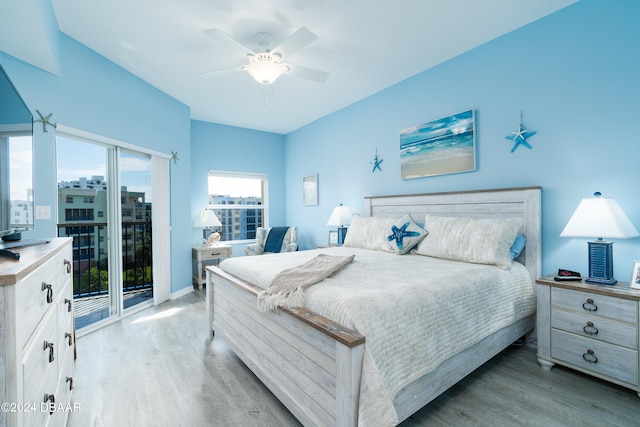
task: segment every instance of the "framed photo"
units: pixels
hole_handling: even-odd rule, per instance
[[[630,287],[637,289],[640,289],[640,261],[636,260],[633,264],[632,274],[631,276]]]
[[[303,206],[314,206],[318,205],[318,174],[312,174],[303,176]]]
[[[338,243],[338,231],[336,230],[331,230],[333,231],[329,231],[328,245],[331,246],[336,246]]]
[[[400,157],[401,179],[408,179],[447,174],[476,171],[476,155],[474,111],[470,110],[440,119],[407,128],[400,131]]]

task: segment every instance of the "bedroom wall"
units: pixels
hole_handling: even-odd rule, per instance
[[[192,155],[191,162],[192,197],[191,204],[192,220],[208,204],[208,170],[267,174],[269,181],[269,225],[274,226],[285,225],[285,194],[284,139],[283,135],[193,120],[191,124]],[[233,245],[234,256],[244,255],[244,243]],[[194,244],[202,239],[202,230],[193,230],[192,240]]]
[[[586,239],[560,238],[559,234],[582,198],[591,196],[596,191],[615,198],[635,226],[640,229],[640,204],[637,196],[640,170],[637,166],[640,148],[634,126],[638,123],[640,87],[636,72],[640,67],[640,27],[636,22],[640,12],[640,2],[625,0],[606,2],[599,0],[584,0],[422,73],[287,135],[285,153],[288,224],[298,225],[301,248],[306,249],[327,243],[329,228],[325,224],[334,206],[342,202],[355,213],[363,213],[363,196],[539,185],[543,187],[543,272],[548,275],[561,267],[588,273]],[[405,180],[400,179],[398,130],[469,109],[475,109],[477,136],[477,170],[472,172]],[[614,241],[614,273],[618,280],[630,280],[633,259],[640,259],[640,238]],[[504,138],[516,130],[521,109],[526,127],[538,133],[527,140],[534,147],[530,150],[522,147],[510,154],[511,142]],[[302,206],[302,175],[319,172],[319,206],[307,207]],[[382,172],[370,172],[376,146],[382,162]]]
[[[175,164],[171,161],[171,257],[172,263],[171,291],[175,292],[191,286],[191,233],[190,210],[183,207],[191,205],[190,182],[190,112],[188,107],[63,34],[58,32],[59,40],[55,40],[59,75],[54,75],[0,52],[0,61],[36,119],[38,118],[36,109],[46,115],[52,113],[51,121],[60,124],[169,154],[176,150],[182,160]],[[35,205],[50,205],[54,214],[57,201],[57,183],[55,137],[55,131],[43,132],[41,123],[34,123],[34,135]],[[55,236],[57,232],[55,214],[51,220],[36,220],[34,229],[25,233],[24,238],[41,238]]]

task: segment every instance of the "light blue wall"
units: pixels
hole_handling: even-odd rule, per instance
[[[199,121],[192,121],[191,128],[192,150],[191,166],[192,196],[191,202],[192,222],[198,213],[207,205],[208,199],[207,179],[209,170],[220,170],[224,171],[267,174],[269,182],[269,226],[285,225],[284,139],[282,135],[245,129]],[[244,245],[234,245],[234,256],[244,255],[243,249]],[[196,243],[201,237],[201,232],[194,229],[193,239]]]
[[[582,0],[576,4],[462,55],[296,131],[286,136],[286,158],[287,222],[298,226],[301,246],[307,248],[326,243],[329,228],[325,224],[334,206],[341,202],[357,213],[363,213],[363,196],[539,185],[543,187],[543,271],[548,274],[560,267],[588,273],[586,239],[560,238],[559,234],[582,198],[591,196],[595,190],[615,198],[634,224],[640,229],[640,203],[638,199],[640,142],[635,132],[639,115],[640,25],[640,2],[632,0]],[[400,177],[398,130],[462,111],[475,109],[477,134],[477,171],[473,172],[403,181]],[[632,261],[640,258],[640,238],[614,241],[615,276],[620,280],[630,280]],[[302,175],[318,172],[320,206],[303,208],[301,197]],[[519,148],[510,154],[511,143],[504,137],[516,130],[521,109],[526,127],[538,133],[529,140],[534,149]],[[371,164],[376,148],[383,161],[382,172],[371,173]]]
[[[63,34],[59,33],[59,39],[51,42],[57,45],[59,75],[54,75],[20,61],[6,54],[0,54],[0,61],[36,119],[38,110],[45,115],[52,113],[51,121],[71,127],[165,153],[176,151],[183,160],[175,164],[171,163],[171,222],[172,226],[171,249],[172,270],[171,285],[172,293],[191,285],[191,239],[190,212],[188,208],[191,204],[190,143],[190,112],[188,107],[172,98]],[[36,205],[49,205],[56,213],[57,193],[55,135],[53,128],[44,133],[41,123],[34,123],[34,196]],[[55,217],[50,220],[36,220],[34,229],[25,233],[24,238],[38,238],[55,236],[57,232]]]

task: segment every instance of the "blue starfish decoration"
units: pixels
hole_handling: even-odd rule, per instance
[[[420,235],[420,232],[410,231],[406,231],[406,229],[410,224],[410,222],[406,222],[403,226],[399,228],[394,225],[391,226],[392,231],[391,235],[387,236],[388,241],[395,240],[398,248],[401,252],[403,249],[403,241],[404,237],[416,237]]]
[[[172,156],[171,158],[174,162],[174,164],[177,164],[177,162],[179,159],[177,154],[177,150],[176,152],[171,152]]]
[[[536,134],[536,131],[523,130],[522,117],[522,110],[520,113],[520,122],[517,132],[512,132],[511,135],[505,137],[505,138],[513,141],[514,143],[510,152],[513,153],[519,145],[523,144],[526,148],[531,149],[532,147],[525,139]]]
[[[383,161],[383,159],[379,159],[378,156],[377,151],[377,147],[376,149],[376,153],[374,159],[370,162],[369,163],[373,166],[372,171],[373,174],[376,170],[377,169],[380,171],[382,171],[380,165]]]

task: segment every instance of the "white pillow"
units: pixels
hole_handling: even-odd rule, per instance
[[[511,267],[510,249],[518,233],[524,227],[524,220],[520,218],[483,218],[479,219],[460,217],[447,217],[427,215],[425,219],[425,228],[429,233],[419,244],[416,252],[422,255],[474,263],[495,265],[506,270]]]
[[[401,255],[407,253],[421,241],[428,233],[414,221],[411,215],[407,214],[393,224],[391,228],[387,230],[387,240],[391,242],[396,248],[396,253]]]
[[[375,250],[380,250],[390,252],[395,252],[395,247],[387,239],[389,231],[396,220],[394,218],[380,217],[362,217],[356,214],[353,218],[346,235],[344,242],[344,246]]]

